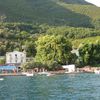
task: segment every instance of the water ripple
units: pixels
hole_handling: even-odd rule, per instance
[[[0,81],[0,100],[100,100],[100,75],[91,74],[87,74],[83,73],[85,74],[69,74],[56,75],[51,77],[43,76],[25,77],[20,76],[18,77],[4,77],[4,80],[2,81]]]

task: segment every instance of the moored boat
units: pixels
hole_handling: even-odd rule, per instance
[[[0,81],[3,81],[4,79],[5,78],[0,78]]]
[[[56,74],[54,74],[48,73],[47,76],[52,76]]]
[[[23,72],[22,74],[26,76],[34,76],[34,73]]]
[[[34,74],[32,73],[26,73],[26,76],[34,76]]]
[[[100,70],[95,70],[94,73],[96,74],[100,74]]]

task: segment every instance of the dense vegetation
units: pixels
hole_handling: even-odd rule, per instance
[[[46,24],[44,23],[51,25],[65,25],[77,27],[92,27],[99,28],[100,26],[100,8],[97,7],[88,3],[84,0],[0,0],[0,15],[6,16],[5,17],[5,21],[10,22],[24,22],[33,23]]]
[[[31,61],[23,65],[24,70],[26,67],[26,69],[33,68],[37,67],[40,68],[44,66],[46,69],[51,70],[59,69],[62,66],[60,65],[67,64],[71,64],[75,62],[77,57],[76,56],[76,55],[71,53],[72,47],[71,42],[66,38],[62,35],[47,35],[43,36],[40,36],[36,42],[35,41],[36,45],[36,50],[37,52],[35,57],[34,60]]]
[[[25,64],[25,68],[27,68],[29,64],[31,69],[33,65],[39,67],[39,66],[43,67],[44,66],[50,69],[50,67],[54,69],[62,64],[65,64],[76,63],[76,65],[84,65],[91,64],[91,65],[100,63],[98,59],[99,59],[100,55],[96,55],[100,53],[99,48],[99,43],[95,44],[97,40],[99,41],[100,39],[100,8],[88,3],[84,0],[0,0],[0,56],[3,56],[8,52],[15,50],[23,51],[25,50],[27,54],[27,57],[31,57],[35,59],[29,62],[30,63]],[[80,53],[80,58],[78,58],[70,52],[73,48],[78,48]],[[84,46],[80,47],[78,46],[82,43],[84,43]],[[4,62],[1,58],[1,62],[4,63]],[[90,45],[91,42],[91,47]]]
[[[59,66],[59,65],[69,63],[67,64],[74,63],[74,62],[76,63],[78,62],[74,60],[78,57],[75,57],[75,55],[71,55],[70,51],[71,51],[73,47],[76,48],[78,48],[81,43],[87,43],[87,45],[90,41],[93,43],[97,41],[95,40],[100,40],[100,31],[99,29],[85,28],[78,28],[65,26],[59,27],[61,26],[51,26],[44,24],[41,25],[37,24],[16,23],[15,23],[1,23],[0,26],[0,56],[3,56],[8,52],[15,50],[23,51],[24,49],[26,52],[28,57],[32,57],[36,59],[33,60],[37,62],[31,62],[30,64],[37,66],[41,65],[42,66],[49,66],[48,69],[51,66]],[[69,49],[67,53],[67,49],[69,46],[70,50]],[[47,64],[43,62],[47,60]],[[55,43],[57,43],[56,46],[58,47],[55,47]],[[75,58],[75,59],[72,59],[72,57]],[[27,67],[27,63],[25,66]],[[64,49],[65,51],[63,51]],[[65,54],[63,53],[65,52]],[[29,66],[29,63],[28,64]]]
[[[76,39],[72,41],[73,46],[77,48],[78,48],[81,43],[88,43],[86,44],[91,43],[95,44],[96,42],[96,41],[100,40],[100,36],[92,36],[94,37],[89,37],[80,39]]]
[[[0,26],[0,56],[2,56],[7,52],[15,50],[18,50],[23,51],[21,50],[26,49],[28,57],[29,56],[35,56],[36,50],[35,51],[35,46],[34,44],[37,39],[40,35],[46,35],[44,34],[53,35],[62,35],[66,37],[66,38],[71,40],[74,41],[73,44],[75,47],[78,47],[77,44],[79,45],[79,43],[81,43],[84,38],[89,37],[93,37],[93,40],[95,36],[100,36],[100,32],[99,28],[98,30],[90,28],[78,28],[63,26],[62,27],[56,26],[50,26],[45,24],[41,25],[36,24],[32,25],[33,24],[17,23],[1,23]],[[80,41],[78,44],[78,40],[80,40]],[[98,40],[100,39],[99,37]],[[86,42],[88,39],[85,41]]]
[[[71,52],[70,52],[72,49],[71,43],[68,41],[67,40],[67,39],[60,35],[56,36],[52,35],[44,35],[46,36],[39,37],[37,41],[36,42],[36,49],[37,51],[36,56],[36,60],[45,64],[49,64],[49,65],[54,61],[56,61],[61,64],[65,64],[67,62],[71,55]]]
[[[100,59],[99,61],[100,57],[100,41],[96,41],[95,44],[91,43],[86,44],[88,43],[82,44],[80,45],[79,50],[80,55],[79,60],[81,64],[81,65],[85,66],[83,65],[95,65],[100,64]]]

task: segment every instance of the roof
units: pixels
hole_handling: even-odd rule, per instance
[[[12,70],[16,69],[16,66],[12,66],[8,65],[6,66],[0,66],[0,70]]]
[[[25,54],[25,52],[14,51],[12,52],[7,52],[7,54],[13,54],[11,53],[16,54]]]
[[[64,65],[62,66],[64,69],[69,68],[75,68],[75,65]]]

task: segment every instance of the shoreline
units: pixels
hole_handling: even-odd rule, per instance
[[[67,73],[66,72],[66,70],[62,70],[54,71],[45,71],[51,74],[58,75],[56,74],[73,74],[86,73],[94,73],[95,70],[100,70],[100,67],[94,67],[86,66],[82,68],[76,68],[76,71],[75,72]],[[24,72],[19,72],[17,73],[0,73],[0,76],[26,76],[26,75],[22,73]],[[34,72],[36,73],[32,73],[35,75],[36,75],[40,72]],[[29,73],[29,72],[28,71],[28,73]],[[31,73],[30,72],[30,74],[31,74]]]
[[[5,74],[0,74],[0,76],[26,76],[24,74],[20,73],[3,73]]]
[[[92,72],[74,72],[70,73],[60,72],[53,71],[55,72],[51,71],[48,71],[48,73],[52,74],[50,75],[54,75],[67,74],[74,74],[87,73],[94,73]],[[9,73],[7,74],[0,74],[0,77],[7,76],[27,76],[25,74],[19,73],[14,74],[16,73]],[[34,76],[39,74],[38,73],[34,73],[33,77]]]

